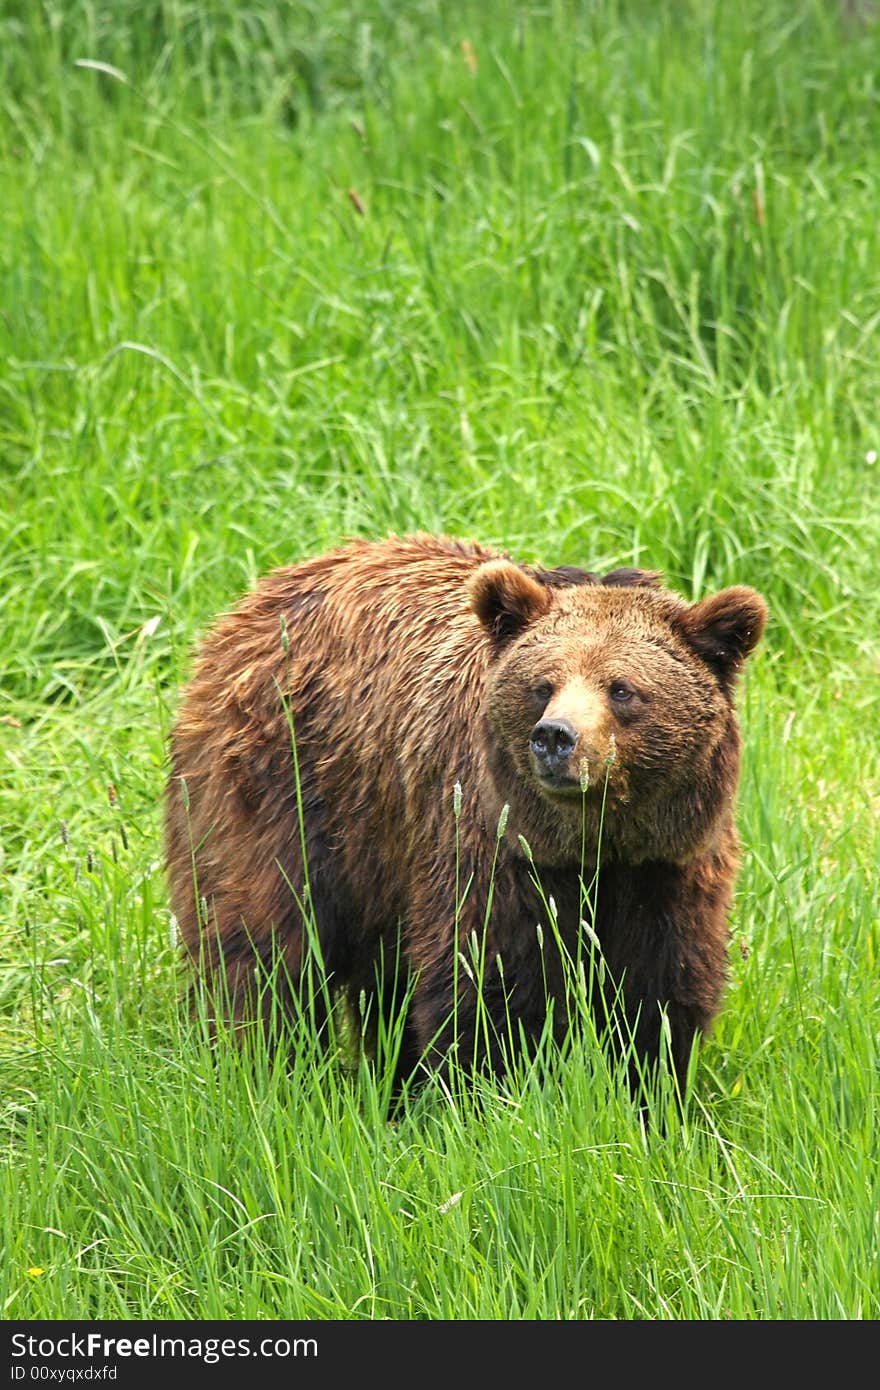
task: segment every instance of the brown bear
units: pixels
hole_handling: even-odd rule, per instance
[[[232,1019],[243,1024],[268,1013],[265,973],[274,970],[294,1011],[307,942],[315,944],[326,982],[362,1003],[382,976],[385,1008],[411,991],[400,1058],[401,1075],[420,1064],[504,1065],[511,1051],[535,1043],[547,1026],[560,1039],[568,1026],[574,963],[605,982],[593,1005],[599,1028],[630,1041],[637,1067],[658,1057],[666,1014],[674,1068],[683,1081],[694,1039],[710,1027],[724,987],[728,946],[727,915],[739,856],[733,813],[741,747],[733,699],[736,676],[764,630],[767,606],[754,590],[738,586],[691,605],[639,570],[606,574],[525,566],[475,543],[418,535],[350,545],[270,574],[208,633],[173,732],[166,831],[171,900],[184,944]]]

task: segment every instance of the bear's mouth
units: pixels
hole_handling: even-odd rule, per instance
[[[585,790],[582,786],[580,779],[571,777],[564,774],[550,774],[545,772],[536,775],[536,779],[543,794],[553,800],[581,800],[585,794]]]

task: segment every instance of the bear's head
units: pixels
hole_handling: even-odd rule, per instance
[[[469,586],[470,601],[486,635],[488,662],[484,709],[488,764],[498,801],[511,804],[511,830],[522,832],[538,862],[563,863],[579,856],[584,838],[589,849],[628,862],[655,860],[683,863],[711,845],[728,824],[739,772],[739,733],[732,700],[737,676],[761,636],[768,613],[763,598],[751,588],[734,587],[692,605],[657,584],[656,576],[633,570],[615,571],[603,580],[576,570],[536,571],[495,559],[476,569]]]

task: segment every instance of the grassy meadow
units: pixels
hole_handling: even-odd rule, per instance
[[[4,1318],[627,1319],[875,1319],[880,1313],[880,738],[880,30],[873,7],[827,0],[616,0],[485,3],[373,0],[9,0],[0,10],[0,915],[0,1312]],[[302,1047],[292,1070],[209,1046],[187,1015],[162,870],[161,813],[166,737],[198,632],[266,570],[354,537],[417,529],[472,536],[544,564],[656,567],[688,598],[740,581],[765,593],[773,619],[740,693],[744,755],[739,817],[745,855],[733,914],[729,993],[679,1114],[661,1086],[649,1128],[590,1038],[470,1100],[428,1084],[389,1119],[387,1076]]]

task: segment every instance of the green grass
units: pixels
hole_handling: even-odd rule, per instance
[[[834,3],[439,4],[270,4],[21,0],[0,16],[0,824],[0,1054],[3,1130],[0,1303],[4,1317],[874,1318],[880,1313],[878,685],[880,654],[880,106],[873,13]],[[552,564],[648,564],[688,596],[744,581],[767,595],[773,622],[741,696],[746,746],[739,816],[746,853],[734,911],[730,993],[695,1073],[685,1112],[644,1133],[639,1114],[586,1037],[541,1080],[523,1073],[469,1103],[429,1086],[389,1123],[382,1074],[348,1074],[304,1046],[293,1072],[208,1049],[184,1015],[161,866],[160,808],[167,732],[197,631],[266,569],[355,536],[414,528],[468,534]]]

